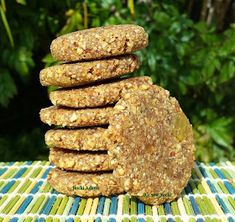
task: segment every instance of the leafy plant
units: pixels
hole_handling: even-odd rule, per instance
[[[3,107],[7,107],[9,103],[10,100],[16,95],[17,91],[14,81],[12,77],[7,69],[0,69],[0,74],[1,72],[0,79],[1,84],[0,87],[0,103]]]

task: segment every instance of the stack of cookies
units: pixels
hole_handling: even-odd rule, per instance
[[[170,97],[168,91],[160,87],[153,85],[149,77],[123,77],[139,68],[140,63],[138,57],[131,53],[146,47],[148,43],[148,36],[142,27],[135,25],[116,25],[84,30],[61,36],[54,40],[51,45],[51,53],[54,58],[65,63],[44,69],[40,73],[40,81],[43,86],[59,86],[58,90],[51,92],[49,96],[53,106],[40,110],[40,118],[45,123],[57,127],[48,131],[45,136],[46,143],[50,148],[49,160],[57,166],[49,173],[48,180],[52,187],[58,191],[70,195],[76,195],[89,197],[103,195],[107,196],[127,192],[145,202],[151,204],[159,204],[163,202],[172,200],[178,196],[186,184],[190,176],[194,160],[193,156],[194,148],[193,144],[192,127],[184,114],[175,98]]]

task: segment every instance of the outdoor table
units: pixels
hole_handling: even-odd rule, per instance
[[[145,221],[149,222],[156,221],[235,221],[235,163],[229,162],[214,163],[206,164],[197,162],[195,164],[191,179],[179,198],[171,203],[166,203],[159,206],[152,206],[144,204],[133,197],[126,194],[116,196],[106,197],[101,196],[93,198],[70,197],[59,193],[50,187],[46,179],[49,171],[55,166],[46,161],[28,161],[24,162],[0,162],[0,221],[85,221],[89,222],[94,221],[108,221],[112,222],[117,221],[136,221],[140,222]]]

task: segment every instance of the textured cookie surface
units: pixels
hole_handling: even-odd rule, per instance
[[[89,173],[69,172],[65,171],[55,168],[50,171],[47,179],[51,186],[56,190],[67,195],[76,195],[84,197],[90,197],[102,195],[106,196],[123,193],[124,191],[120,185],[119,180],[113,177],[112,173]]]
[[[49,158],[50,162],[54,163],[56,166],[62,169],[76,171],[86,171],[90,172],[101,171],[108,171],[113,169],[110,165],[110,161],[109,157],[107,153],[99,152],[89,152],[89,153],[70,150],[57,148],[52,148],[50,149]]]
[[[40,73],[40,81],[43,86],[51,86],[51,85],[63,87],[70,87],[82,85],[94,82],[112,78],[126,74],[135,71],[139,66],[139,58],[135,55],[123,55],[125,56],[120,56],[103,60],[92,61],[66,64],[57,65],[43,69]]]
[[[81,109],[77,110],[60,108],[55,106],[52,106],[47,108],[41,109],[40,114],[41,121],[49,125],[54,125],[64,127],[68,127],[72,128],[79,127],[91,126],[102,125],[106,125],[109,123],[109,119],[112,114],[113,108],[113,107],[100,108],[88,109]]]
[[[46,132],[45,136],[45,140],[46,144],[50,147],[54,147],[63,148],[74,150],[86,150],[90,151],[107,150],[109,146],[108,147],[108,143],[106,133],[107,129],[97,127],[93,128],[85,129],[60,129],[50,130]]]
[[[142,27],[135,25],[115,25],[111,26],[108,26],[88,29],[67,34],[59,37],[52,41],[51,46],[51,52],[53,57],[58,60],[67,61],[73,61],[86,60],[97,59],[130,53],[146,47],[148,43],[148,36]]]
[[[109,153],[112,162],[116,162],[116,167],[114,171],[114,176],[119,177],[125,190],[132,195],[137,197],[146,203],[155,205],[175,199],[185,187],[190,176],[194,161],[194,150],[192,128],[188,120],[181,109],[176,99],[169,97],[168,91],[156,86],[149,86],[149,90],[139,90],[127,93],[123,97],[114,107],[114,114],[111,118],[109,127],[111,140],[116,141],[114,146],[109,148]]]
[[[122,91],[127,90],[133,88],[141,87],[145,87],[145,84],[152,84],[151,77],[133,77],[126,79],[120,79],[111,83],[102,84],[94,86],[79,88],[81,89],[58,90],[50,93],[50,99],[53,104],[68,107],[76,108],[95,107],[103,106],[108,104],[112,104],[116,102],[120,99]]]

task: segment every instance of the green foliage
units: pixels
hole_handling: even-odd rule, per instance
[[[226,159],[235,159],[234,142],[235,104],[234,99],[235,77],[235,24],[231,24],[229,28],[222,33],[216,33],[214,26],[209,26],[203,22],[195,22],[187,17],[183,10],[185,5],[185,1],[145,1],[139,1],[135,2],[131,0],[127,3],[112,0],[104,1],[64,1],[59,3],[53,0],[46,2],[7,1],[6,11],[1,4],[2,26],[0,24],[0,36],[3,44],[0,44],[1,55],[0,60],[1,67],[0,74],[0,105],[6,108],[10,100],[16,105],[20,95],[13,99],[16,94],[26,90],[37,95],[38,99],[27,103],[28,109],[33,105],[38,108],[46,106],[47,97],[46,90],[39,86],[38,79],[38,73],[43,66],[50,66],[56,64],[49,52],[49,45],[53,38],[59,35],[89,27],[113,24],[135,23],[143,26],[149,34],[149,47],[137,53],[142,61],[142,66],[134,75],[150,75],[155,83],[168,89],[172,95],[178,99],[184,111],[189,118],[194,128],[197,151],[197,159],[204,161],[216,161]],[[7,147],[4,152],[17,144],[9,143],[11,130],[5,129],[0,141],[0,147]],[[21,144],[26,143],[25,147],[29,147],[28,141],[32,142],[33,134],[20,131],[21,135],[27,133],[27,137]],[[31,128],[37,128],[43,125],[38,122],[32,121]],[[19,152],[26,152],[22,145],[16,157],[21,158]],[[13,133],[18,138],[20,134]],[[13,152],[11,158],[16,158]],[[8,109],[12,109],[11,102]],[[33,152],[31,147],[28,152]],[[49,91],[55,89],[50,87]]]
[[[40,129],[39,128],[35,128],[29,133],[21,133],[16,136],[13,141],[11,136],[8,136],[0,137],[0,155],[2,160],[11,160],[9,161],[25,160],[46,159],[47,153],[47,149],[45,148],[44,141],[43,143],[44,138]]]
[[[6,107],[8,106],[10,99],[11,99],[16,95],[17,91],[14,81],[12,77],[7,69],[0,69],[0,102],[1,106]]]

